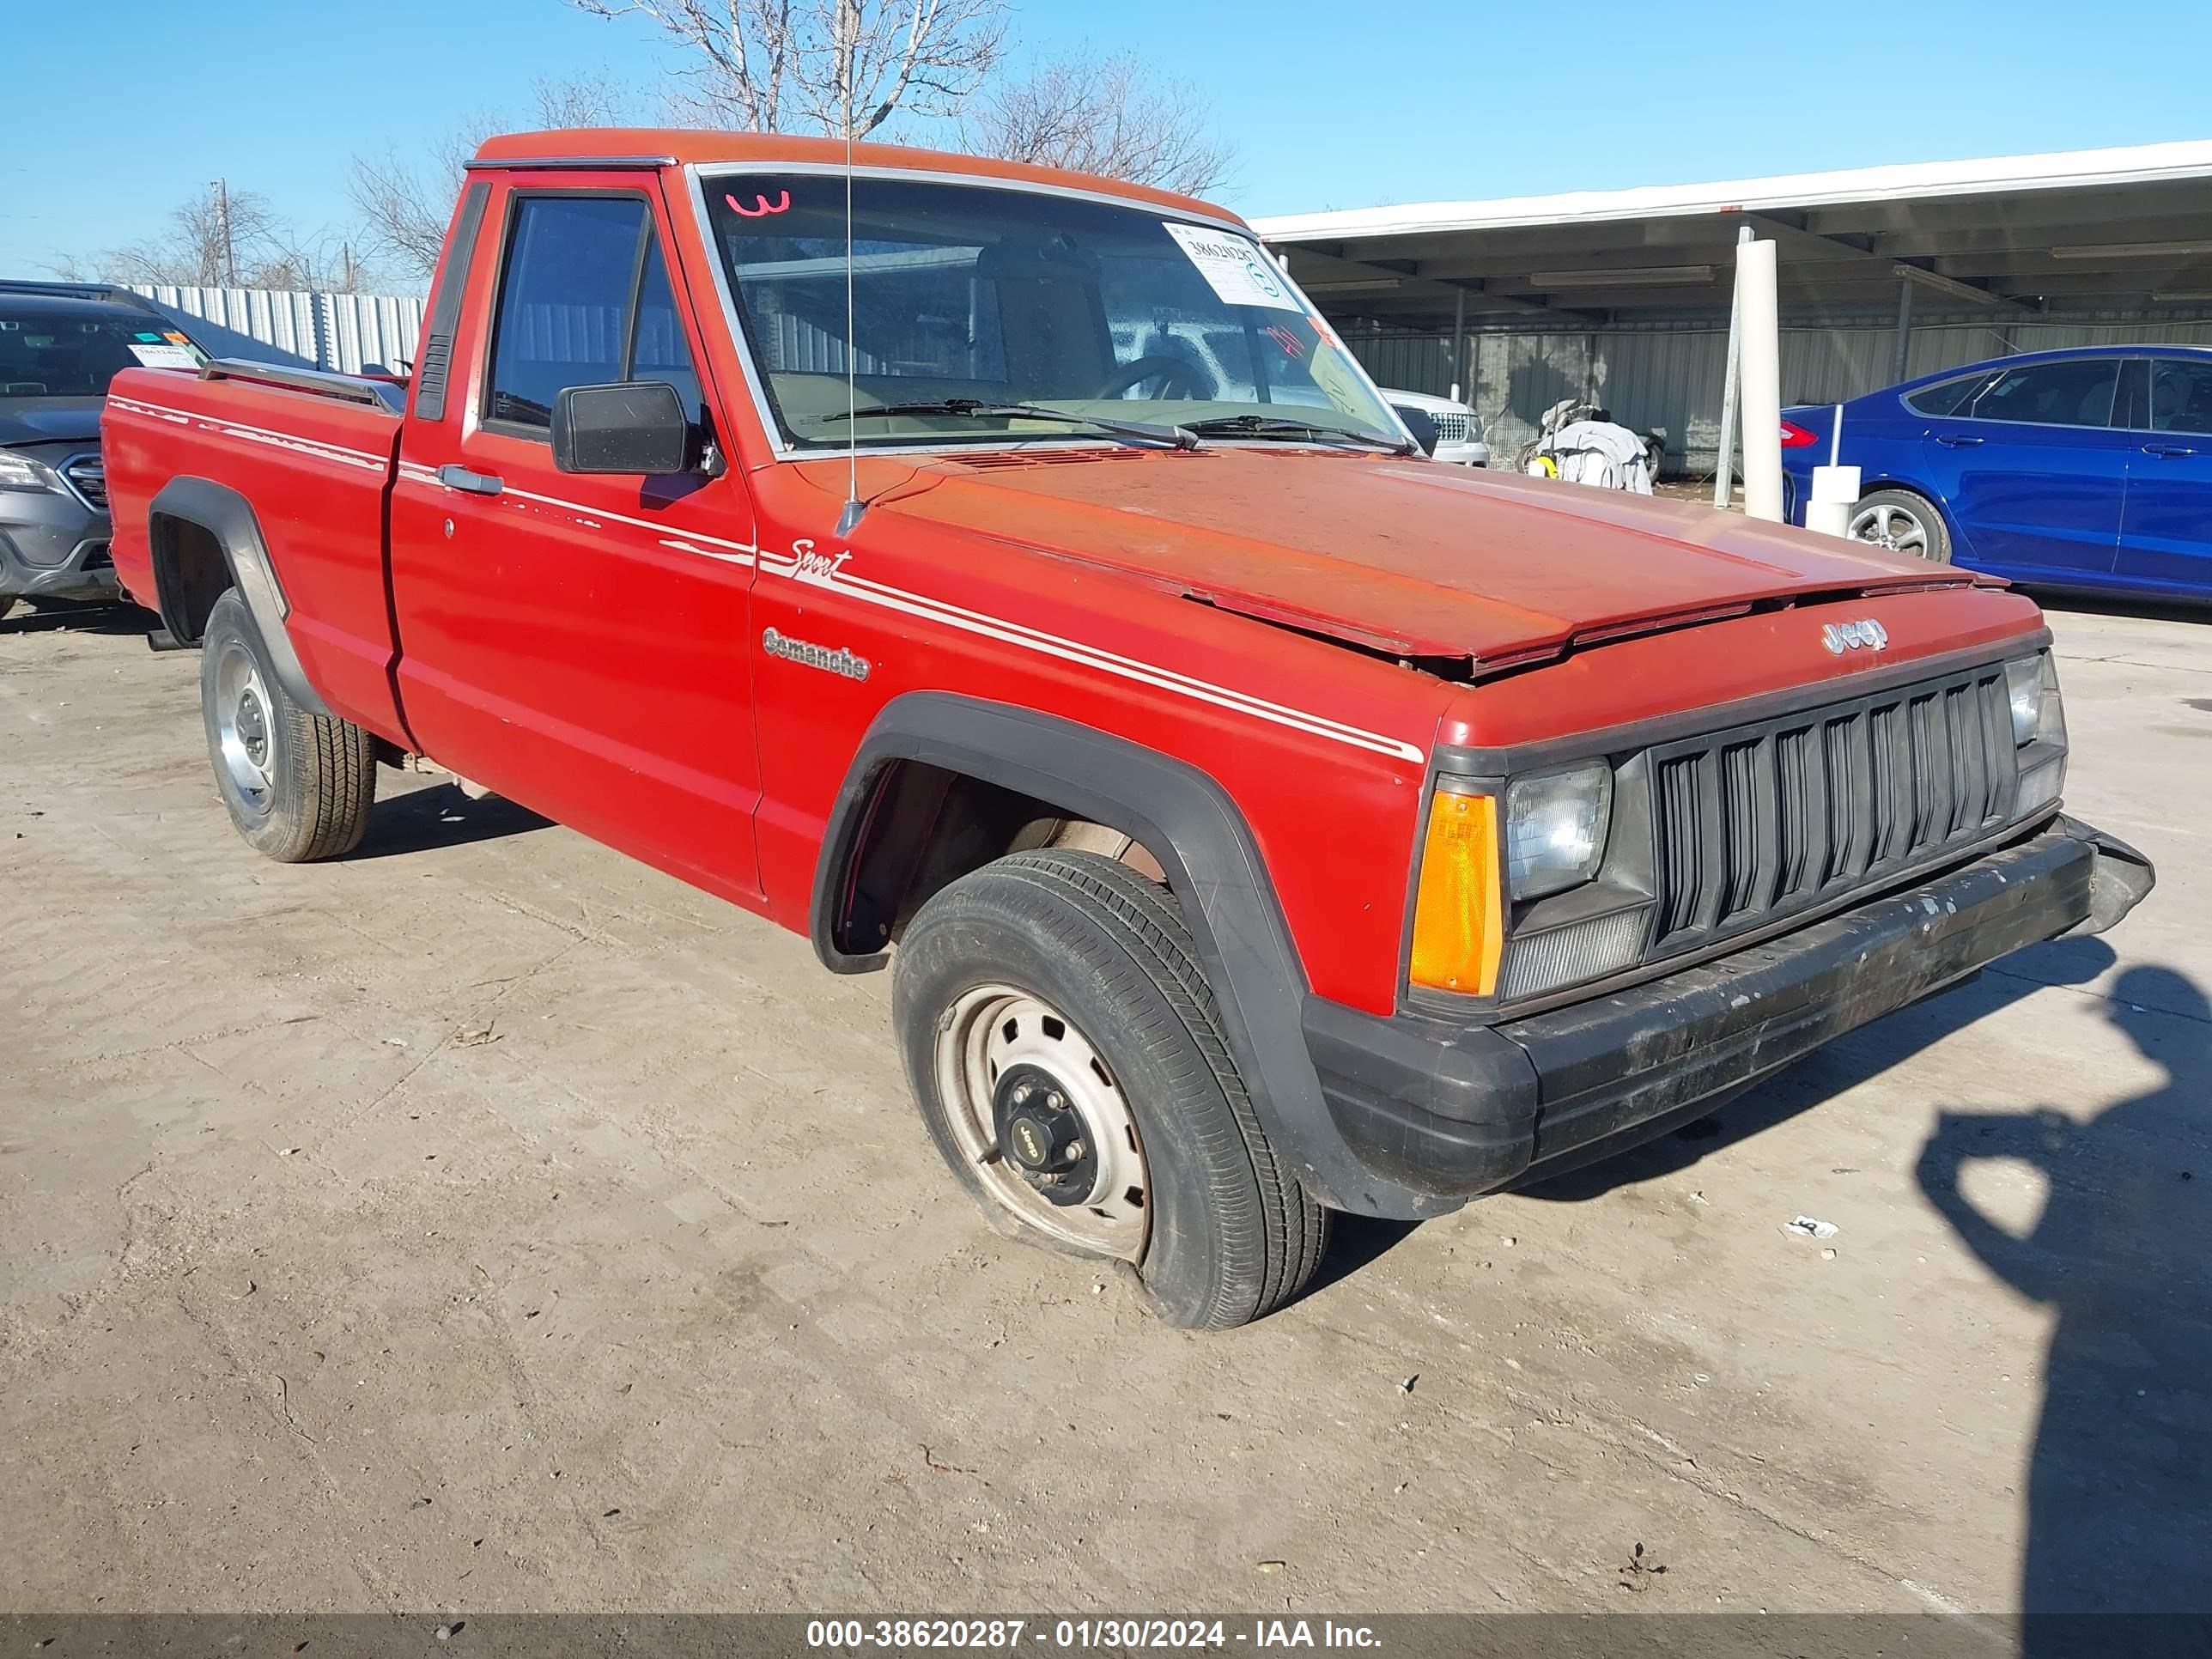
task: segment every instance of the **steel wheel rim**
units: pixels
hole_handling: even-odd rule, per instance
[[[957,1000],[939,1025],[934,1054],[937,1087],[960,1152],[993,1200],[1024,1223],[1085,1252],[1139,1263],[1148,1239],[1152,1188],[1139,1131],[1114,1073],[1076,1025],[1040,998],[1006,984],[975,987]],[[1083,1124],[1097,1169],[1078,1203],[1055,1204],[1024,1176],[1013,1156],[1000,1145],[994,1099],[1000,1079],[1018,1066],[1048,1074]]]
[[[234,792],[256,812],[267,810],[273,790],[270,769],[275,739],[269,696],[257,665],[243,646],[234,641],[224,644],[216,665],[214,697],[218,752],[222,770]]]
[[[1896,552],[1923,557],[1928,556],[1929,538],[1927,526],[1912,509],[1892,503],[1880,503],[1856,510],[1848,529],[1850,538]]]

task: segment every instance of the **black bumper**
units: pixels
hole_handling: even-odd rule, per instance
[[[2063,817],[2043,831],[1917,885],[1656,980],[1547,1013],[1486,1026],[1459,1025],[1417,1013],[1382,1019],[1316,998],[1307,1000],[1304,1026],[1336,1132],[1378,1177],[1431,1197],[1463,1197],[1590,1160],[1712,1109],[1728,1096],[1859,1025],[1918,1000],[2024,946],[2072,932],[2101,932],[2126,914],[2155,879],[2148,861],[2126,844]]]

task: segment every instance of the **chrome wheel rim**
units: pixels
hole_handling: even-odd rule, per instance
[[[1148,1239],[1151,1188],[1140,1136],[1114,1072],[1074,1024],[1039,998],[1009,986],[994,983],[972,989],[957,1000],[939,1023],[934,1053],[935,1081],[959,1150],[993,1200],[1022,1222],[1084,1252],[1138,1263]],[[1037,1169],[1029,1130],[1008,1135],[1006,1126],[1031,1110],[1030,1102],[1071,1130],[1056,1145],[1077,1146],[1080,1155],[1066,1172]]]
[[[218,752],[222,770],[234,791],[256,812],[267,810],[272,792],[273,721],[268,693],[254,659],[243,646],[234,641],[225,644],[215,668],[215,708]]]
[[[1850,537],[1897,553],[1925,558],[1929,555],[1929,529],[1917,514],[1909,508],[1891,503],[1879,503],[1856,510],[1849,524]]]

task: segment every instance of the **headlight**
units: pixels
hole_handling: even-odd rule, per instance
[[[1611,766],[1601,762],[1516,780],[1509,787],[1506,802],[1507,866],[1510,895],[1516,900],[1528,900],[1572,887],[1594,878],[1604,857],[1613,787]]]
[[[36,459],[0,449],[0,489],[35,491],[61,491],[63,487],[57,474]]]
[[[2005,665],[2013,732],[2016,746],[2033,742],[2041,725],[2044,696],[2041,656],[2011,659]]]
[[[2049,652],[2040,652],[2033,656],[2008,660],[2005,670],[2012,729],[2016,746],[2024,746],[2039,739],[2063,743],[2064,737],[2063,716],[2054,663]]]

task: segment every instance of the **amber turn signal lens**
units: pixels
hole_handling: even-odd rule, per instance
[[[1459,794],[1438,790],[1432,798],[1422,858],[1411,954],[1410,976],[1414,984],[1465,994],[1488,995],[1495,990],[1502,945],[1497,800],[1492,796]]]

